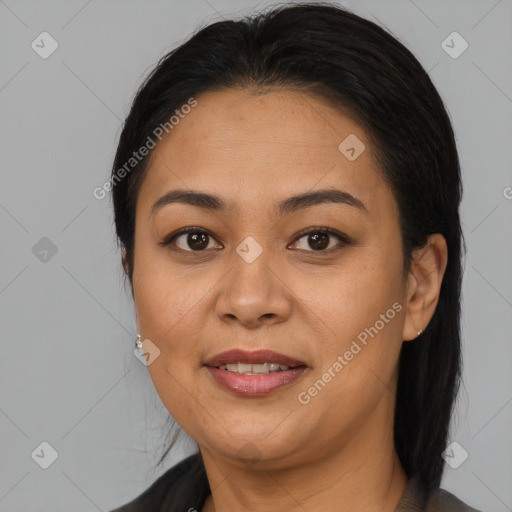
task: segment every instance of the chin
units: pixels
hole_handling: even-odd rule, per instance
[[[230,462],[239,466],[261,470],[274,470],[294,465],[297,461],[298,452],[307,444],[305,439],[296,439],[292,442],[284,437],[264,437],[257,435],[238,437],[231,437],[225,431],[224,435],[218,437],[204,444],[212,454],[230,460]],[[197,443],[201,446],[201,442]]]

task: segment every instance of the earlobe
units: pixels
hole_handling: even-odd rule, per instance
[[[423,332],[433,316],[439,300],[442,282],[446,268],[448,254],[446,240],[441,234],[437,233],[429,236],[427,243],[422,247],[414,251],[413,260],[408,278],[406,316],[402,340],[407,341],[415,339]]]

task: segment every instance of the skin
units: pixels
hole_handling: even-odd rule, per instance
[[[435,310],[447,261],[446,240],[439,234],[431,235],[426,246],[415,251],[411,273],[404,279],[397,204],[376,163],[369,138],[359,125],[326,102],[298,91],[274,90],[258,96],[244,88],[202,93],[195,108],[155,147],[137,200],[134,254],[133,290],[139,333],[159,348],[160,354],[147,368],[162,402],[184,430],[198,443],[212,490],[203,511],[374,511],[393,512],[401,499],[407,480],[393,445],[393,422],[398,358],[402,342],[416,339],[418,330],[425,329]],[[298,381],[265,397],[238,396],[220,387],[203,365],[206,359],[231,348],[254,350],[268,348],[306,362],[308,369]],[[372,326],[396,302],[403,307],[307,405],[299,402],[298,395],[319,379],[365,328]],[[280,217],[274,211],[275,205],[286,197],[323,188],[334,188],[348,192],[365,203],[367,213],[347,204],[324,203]],[[227,212],[211,211],[185,204],[168,204],[151,215],[150,208],[167,191],[179,188],[199,190],[220,196],[231,207]],[[301,230],[327,226],[348,236],[352,242],[343,246],[335,236],[328,239],[329,252],[315,251],[305,235],[296,236]],[[178,237],[170,247],[158,245],[167,235],[186,226],[197,226],[212,233],[206,249],[187,244],[187,234]],[[367,147],[353,162],[346,158],[337,147],[350,134],[355,134]],[[250,264],[237,254],[236,247],[249,235],[263,248],[259,257]],[[242,455],[249,450],[257,460],[247,462]]]

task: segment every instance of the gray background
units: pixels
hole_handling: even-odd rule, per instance
[[[134,313],[128,286],[124,286],[112,223],[109,199],[96,200],[91,192],[107,180],[121,126],[137,86],[158,59],[198,27],[218,19],[264,7],[270,2],[222,0],[164,1],[28,1],[0,0],[0,139],[2,183],[0,190],[0,226],[1,230],[0,297],[2,342],[0,408],[0,511],[106,511],[131,499],[194,447],[190,440],[183,442],[158,472],[151,469],[165,444],[166,411],[155,392],[145,367],[132,354],[135,336]],[[451,435],[470,455],[458,469],[447,468],[442,485],[472,505],[487,512],[512,510],[512,378],[511,366],[512,252],[512,188],[512,4],[510,0],[367,1],[340,2],[363,16],[384,25],[410,49],[429,72],[450,111],[459,146],[465,190],[461,212],[468,249],[464,282],[463,322],[464,382]],[[444,51],[440,43],[457,30],[470,45],[456,60]],[[30,45],[45,30],[60,44],[48,59],[42,59]],[[42,469],[30,455],[45,440],[59,453],[49,469]]]

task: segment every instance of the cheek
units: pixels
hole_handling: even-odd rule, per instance
[[[331,327],[331,338],[348,339],[375,322],[395,301],[399,300],[401,287],[398,279],[399,269],[395,269],[386,264],[386,260],[377,255],[371,255],[363,256],[361,251],[361,257],[355,258],[353,263],[330,275],[313,278],[304,275],[300,286],[297,290],[297,296],[317,314],[319,323],[323,323],[326,328]]]
[[[188,341],[194,338],[194,334],[201,324],[200,316],[201,302],[204,293],[199,293],[201,288],[188,285],[181,280],[166,273],[149,272],[140,276],[135,289],[135,305],[140,328],[144,336],[151,339],[163,350],[167,350],[176,355],[176,351],[189,351],[193,348]]]
[[[187,312],[193,311],[193,307],[198,301],[198,290],[186,285],[180,272],[171,272],[169,261],[165,261],[164,252],[159,248],[153,248],[150,241],[141,241],[135,252],[135,262],[133,278],[134,294],[134,299],[138,322],[142,335],[151,339],[163,350],[163,340],[166,340],[165,345],[169,345],[168,341],[175,339],[174,333],[179,330],[180,323],[193,317],[193,313],[187,317]]]
[[[163,261],[158,251],[140,250],[136,255],[137,259],[134,269],[134,298],[139,328],[144,338],[148,338],[160,349],[160,354],[147,368],[155,389],[172,416],[181,424],[186,423],[187,418],[200,416],[201,412],[196,410],[190,397],[195,387],[192,369],[198,356],[198,334],[203,314],[201,298],[205,295],[202,286],[190,279],[186,279],[182,273],[172,271],[171,267]]]
[[[196,365],[201,367],[202,344],[208,343],[208,337],[212,332],[205,332],[206,321],[211,321],[213,305],[212,299],[219,282],[224,274],[223,270],[195,263],[177,266],[171,262],[165,250],[158,248],[147,248],[139,250],[134,270],[134,297],[138,323],[143,336],[152,340],[160,350],[165,367],[175,375],[185,373],[186,361],[189,373]],[[157,368],[149,368],[151,372]]]
[[[371,394],[370,378],[377,386],[379,378],[387,383],[391,377],[400,348],[404,306],[401,302],[401,266],[388,254],[381,250],[367,252],[365,256],[359,257],[334,275],[314,280],[315,287],[311,287],[310,278],[305,278],[297,292],[298,298],[307,306],[304,311],[315,325],[315,351],[318,355],[318,372],[322,373],[329,370],[339,376],[332,387],[333,394],[340,394],[335,398],[343,400],[348,389],[360,394],[364,387]],[[338,359],[338,355],[342,357],[343,370],[337,370],[332,368]]]

